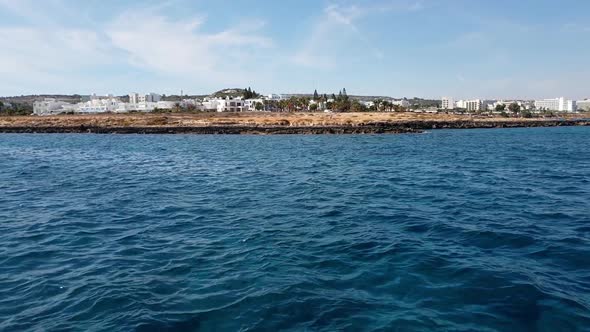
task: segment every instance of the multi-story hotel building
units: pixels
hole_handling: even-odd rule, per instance
[[[577,108],[576,107],[576,102],[572,100],[568,100],[563,97],[551,99],[535,100],[535,108],[538,110],[546,110],[564,112],[575,112]]]

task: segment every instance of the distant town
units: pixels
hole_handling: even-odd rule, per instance
[[[405,112],[428,113],[473,114],[509,117],[513,116],[528,117],[558,113],[572,113],[590,111],[590,100],[586,99],[576,101],[562,97],[538,100],[486,100],[482,99],[456,100],[451,97],[444,97],[439,100],[412,99],[404,98],[348,96],[345,88],[336,94],[320,94],[316,91],[308,95],[284,95],[276,94],[262,95],[249,88],[244,89],[225,89],[208,96],[186,96],[182,94],[174,96],[167,96],[155,93],[131,93],[126,96],[107,95],[103,96],[95,95],[68,97],[40,97],[32,96],[24,102],[17,97],[7,98],[0,98],[0,114],[36,115],[41,116],[65,114],[133,113],[138,112],[164,113],[177,112],[334,112]]]

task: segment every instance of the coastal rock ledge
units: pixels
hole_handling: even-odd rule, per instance
[[[105,134],[254,134],[262,135],[279,134],[380,134],[419,133],[426,130],[439,129],[511,128],[571,126],[590,126],[590,118],[566,119],[467,119],[463,118],[457,119],[415,118],[405,119],[365,119],[354,122],[343,123],[343,117],[311,119],[304,117],[293,119],[286,124],[281,123],[281,119],[267,118],[262,121],[253,121],[249,118],[236,118],[231,120],[226,117],[195,118],[194,116],[170,116],[157,118],[148,116],[130,117],[120,116],[112,117],[85,117],[81,116],[65,117],[24,117],[0,118],[0,133],[82,133]]]

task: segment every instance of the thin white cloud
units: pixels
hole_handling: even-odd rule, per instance
[[[79,28],[70,26],[71,21],[63,20],[56,14],[63,3],[59,0],[47,0],[34,11],[33,2],[26,0],[0,0],[0,10],[6,10],[21,18],[23,22],[13,26],[3,26],[0,22],[0,38],[2,45],[0,52],[0,74],[4,81],[23,82],[29,86],[39,86],[38,82],[84,81],[82,71],[89,72],[119,66],[132,65],[154,76],[186,82],[205,81],[220,84],[230,83],[245,84],[252,63],[257,63],[257,56],[264,58],[274,45],[272,40],[263,34],[264,21],[254,19],[237,23],[219,31],[204,32],[203,26],[206,22],[206,15],[194,15],[188,19],[173,19],[162,14],[160,8],[146,7],[142,10],[128,10],[114,17],[105,17],[99,25],[91,21],[91,27]],[[0,87],[3,91],[13,89],[8,86]]]
[[[363,10],[358,7],[354,5],[349,7],[343,7],[333,4],[326,7],[324,11],[328,19],[332,19],[336,22],[349,26],[356,30],[357,29],[354,21],[358,18],[363,14]]]
[[[243,55],[243,49],[266,49],[272,47],[273,41],[261,34],[262,22],[244,23],[219,32],[211,33],[200,32],[204,20],[201,16],[185,21],[174,21],[162,15],[149,12],[129,12],[121,15],[110,24],[105,31],[111,40],[114,46],[125,51],[131,64],[162,75],[203,75],[209,79],[214,79],[229,75],[238,76],[242,74],[236,64],[234,54],[239,53]]]
[[[113,50],[103,47],[103,39],[95,32],[81,29],[64,29],[52,30],[37,28],[0,28],[0,39],[3,45],[0,55],[3,64],[0,68],[4,73],[14,71],[14,67],[4,65],[9,62],[21,69],[28,68],[27,73],[36,70],[49,72],[84,66],[109,63],[113,58],[109,53]]]
[[[361,9],[355,6],[343,7],[334,4],[326,7],[321,16],[315,24],[309,38],[299,48],[291,58],[294,63],[302,66],[314,68],[331,68],[336,66],[336,59],[332,55],[334,51],[338,51],[343,41],[336,38],[335,36],[343,36],[341,29],[345,27],[356,34],[360,33],[355,22],[363,14]]]
[[[390,12],[394,11],[399,12],[411,12],[425,10],[426,6],[423,1],[409,0],[391,0],[380,3],[375,4],[371,9],[376,9],[383,12]]]
[[[348,52],[347,48],[352,44],[357,44],[369,52],[377,59],[383,59],[386,55],[375,44],[359,26],[359,21],[367,16],[392,12],[411,12],[421,10],[425,8],[421,1],[406,0],[376,2],[360,6],[355,4],[346,6],[338,3],[332,3],[325,7],[322,15],[318,18],[313,27],[309,38],[299,48],[291,58],[294,63],[302,66],[316,68],[332,68],[336,66],[339,58]],[[334,38],[344,34],[348,36],[344,38]],[[342,31],[343,27],[350,31]]]

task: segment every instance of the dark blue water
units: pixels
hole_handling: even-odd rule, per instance
[[[350,136],[237,136],[0,135],[0,331],[36,330],[125,331],[275,331],[279,330],[456,331],[577,331],[590,330],[590,128],[559,128],[440,131],[417,135]]]

